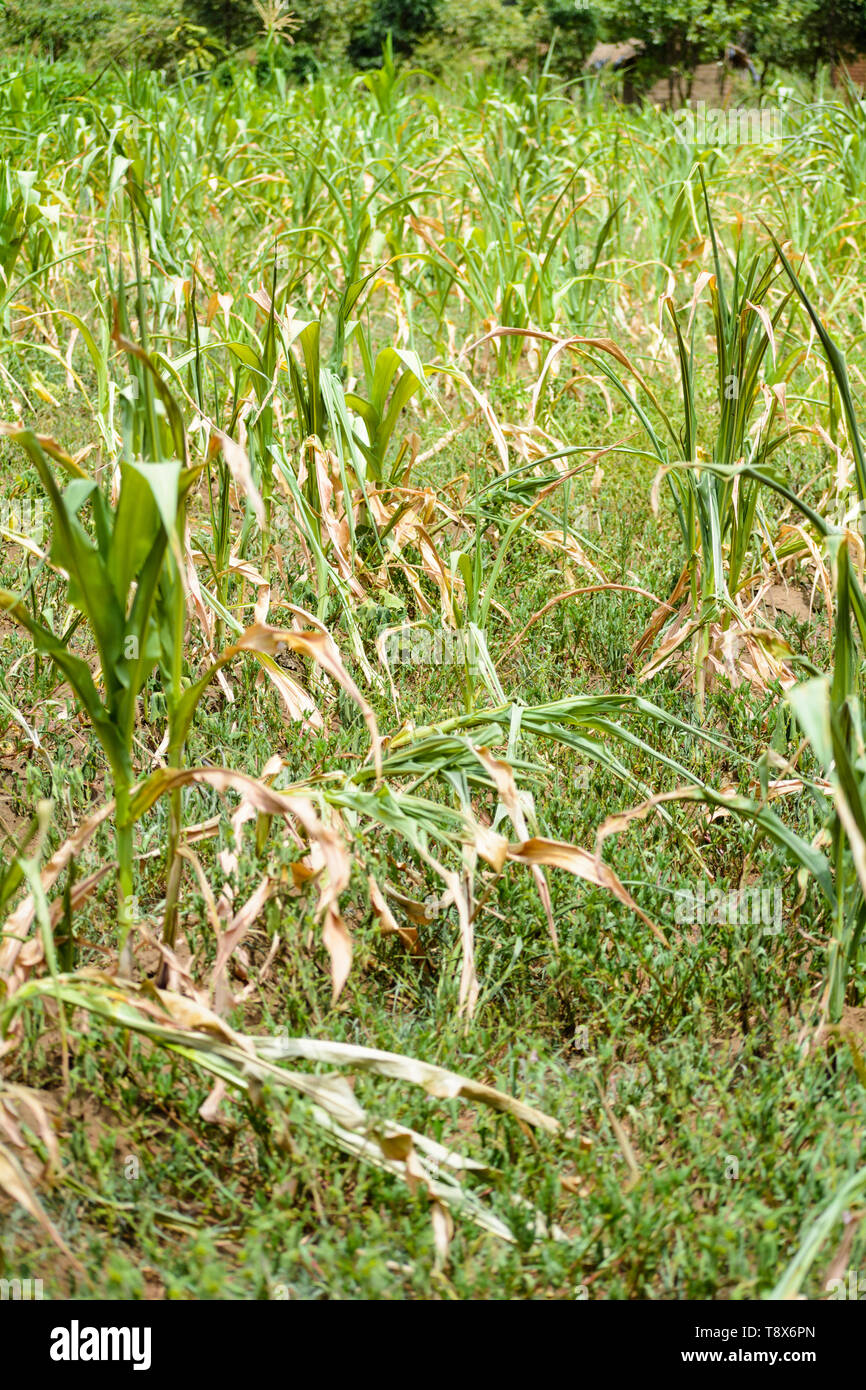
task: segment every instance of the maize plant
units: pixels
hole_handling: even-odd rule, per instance
[[[177,526],[185,498],[202,470],[177,460],[158,463],[121,461],[117,510],[113,510],[95,478],[50,441],[13,426],[3,426],[3,433],[26,450],[36,469],[48,501],[52,522],[51,563],[65,574],[68,609],[86,619],[99,659],[98,681],[70,643],[78,623],[74,620],[59,634],[34,617],[20,598],[6,591],[0,592],[0,606],[29,632],[37,651],[51,660],[71,688],[107,759],[114,787],[117,858],[117,926],[120,949],[125,947],[132,923],[135,886],[133,838],[130,798],[135,779],[133,745],[138,699],[150,675],[163,657],[164,621],[169,616],[162,593],[171,554],[176,566],[180,557]],[[55,466],[68,480],[62,489],[55,475]],[[180,681],[180,651],[175,663]]]

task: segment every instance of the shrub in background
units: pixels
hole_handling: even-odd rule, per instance
[[[597,11],[592,8],[577,8],[573,0],[546,0],[539,18],[540,35],[545,43],[553,42],[553,54],[552,67],[554,71],[568,77],[575,76],[580,73],[599,36],[599,19]]]
[[[375,67],[380,65],[383,48],[390,34],[394,55],[398,57],[411,57],[421,41],[439,28],[442,0],[372,0],[366,19],[359,24],[356,18],[352,35],[347,48],[348,59],[357,67]]]
[[[537,22],[540,6],[523,7],[503,0],[439,0],[437,28],[418,46],[415,56],[421,65],[438,72],[456,63],[480,61],[496,66],[520,64],[536,56],[541,35]]]
[[[85,54],[101,44],[113,20],[115,7],[107,0],[55,0],[50,5],[38,0],[6,0],[0,8],[0,39],[4,48],[19,47],[54,58],[73,57]]]
[[[98,0],[6,0],[0,6],[0,46],[7,51],[15,48],[52,59],[79,59],[96,68],[114,60],[126,66],[134,62],[158,68],[175,67],[191,58],[208,62],[221,51],[217,35],[196,20],[190,9],[180,0]]]
[[[861,0],[838,0],[831,6],[823,0],[768,0],[763,4],[750,6],[749,45],[761,69],[793,70],[808,74],[814,80],[820,65],[825,62],[842,62],[866,51],[866,4]]]
[[[637,68],[638,87],[673,72],[683,96],[688,96],[691,72],[698,63],[717,60],[731,42],[746,47],[763,79],[773,70],[797,71],[814,78],[821,63],[843,61],[866,51],[866,3],[862,0],[837,0],[831,7],[822,0],[591,0],[586,8],[575,0],[349,0],[291,0],[293,43],[268,44],[256,0],[0,0],[0,46],[58,59],[79,58],[93,68],[112,60],[127,65],[133,61],[160,67],[205,66],[219,56],[254,50],[267,73],[278,66],[300,79],[324,66],[350,62],[359,67],[378,66],[389,33],[395,57],[443,71],[463,62],[513,67],[535,62],[553,44],[552,71],[570,77],[578,74],[598,37],[613,43],[637,38],[645,46]]]

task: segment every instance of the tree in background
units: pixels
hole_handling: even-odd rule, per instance
[[[824,0],[765,0],[762,4],[753,5],[749,24],[752,51],[762,70],[762,80],[769,69],[802,71],[814,79],[821,62],[842,62],[866,51],[866,3],[862,0],[835,0],[831,6]]]
[[[647,86],[660,77],[668,77],[673,88],[677,87],[680,100],[688,99],[691,89],[691,77],[699,63],[717,61],[722,57],[728,45],[740,43],[747,34],[753,14],[761,6],[748,0],[654,0],[600,0],[598,7],[600,25],[608,42],[638,40],[644,48],[635,68],[639,84]]]
[[[554,41],[554,70],[570,76],[579,72],[595,41],[598,29],[595,14],[583,0],[374,0],[368,23],[357,28],[348,50],[349,60],[361,67],[379,63],[385,41],[390,33],[395,55],[417,60],[422,66],[440,69],[479,56],[495,65],[503,63],[514,65],[535,59]]]
[[[390,34],[393,51],[396,57],[410,57],[421,41],[435,29],[439,21],[440,0],[373,0],[369,15],[363,24],[356,24],[347,51],[350,61],[358,67],[378,66],[381,60],[383,48]]]
[[[729,43],[744,45],[765,77],[772,70],[800,71],[813,78],[821,62],[836,62],[866,51],[866,0],[727,0],[281,0],[149,0],[0,0],[0,48],[40,53],[50,58],[80,58],[90,65],[136,61],[159,67],[201,66],[237,52],[253,52],[265,74],[278,66],[301,78],[323,66],[348,62],[367,67],[377,65],[389,33],[395,56],[442,70],[466,60],[495,66],[532,64],[553,42],[552,70],[570,78],[578,73],[598,36],[613,42],[638,40],[644,49],[638,61],[638,80],[647,85],[663,74],[688,98],[691,74],[699,63],[721,59]],[[292,14],[291,43],[272,40],[262,10],[282,21]]]
[[[67,0],[0,0],[0,46],[6,50],[18,48],[53,59],[78,58],[95,66],[113,61],[128,64],[132,61],[156,67],[173,67],[193,54],[200,63],[216,56],[211,31],[191,14],[183,0]]]
[[[597,40],[599,30],[598,15],[596,9],[572,0],[545,0],[540,17],[540,31],[543,42],[553,42],[553,70],[565,76],[575,76],[580,73]]]
[[[90,48],[103,36],[110,24],[112,6],[108,0],[69,0],[49,6],[38,0],[6,0],[0,9],[0,26],[4,47],[22,47],[55,58],[66,57],[76,53],[82,48]]]
[[[418,53],[418,60],[423,66],[439,71],[445,71],[455,63],[462,64],[473,61],[496,67],[503,65],[513,66],[533,60],[537,55],[541,37],[537,22],[540,5],[536,3],[519,4],[514,0],[439,0],[438,21],[435,30],[430,32]]]
[[[216,37],[230,50],[251,44],[262,24],[254,6],[254,0],[180,0],[180,4],[193,22],[205,28]]]
[[[345,61],[351,36],[355,27],[368,21],[374,0],[356,0],[351,5],[342,0],[290,0],[278,8],[272,0],[197,0],[179,0],[192,20],[208,29],[229,52],[265,47],[266,55],[260,64],[263,69],[281,67],[302,78],[314,72],[321,66]],[[269,17],[273,11],[277,27],[269,25],[274,38],[268,38]],[[280,41],[280,35],[291,37],[291,43]],[[290,19],[290,23],[279,29],[280,24]]]
[[[638,70],[647,83],[673,72],[682,97],[689,96],[689,76],[699,63],[720,60],[729,44],[742,44],[757,63],[763,80],[771,69],[800,71],[814,79],[821,62],[835,62],[866,51],[866,1],[858,0],[766,0],[616,0],[599,0],[597,11],[605,39],[614,42],[637,39],[645,46]]]

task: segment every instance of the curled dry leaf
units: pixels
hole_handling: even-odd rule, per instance
[[[311,659],[331,676],[334,680],[359,707],[370,734],[372,749],[377,775],[381,775],[381,740],[375,715],[371,707],[346,669],[336,645],[328,634],[320,631],[298,632],[270,627],[262,624],[253,624],[219,658],[219,665],[225,664],[240,652],[251,652],[273,658],[287,648]]]
[[[660,943],[667,948],[669,944],[663,932],[637,904],[611,868],[581,847],[566,843],[535,837],[522,844],[510,846],[508,856],[510,860],[521,863],[546,865],[559,868],[599,887],[605,888],[640,918]]]
[[[323,920],[323,939],[331,957],[334,998],[342,991],[351,962],[351,939],[339,911],[338,898],[348,885],[351,871],[351,858],[337,833],[321,821],[310,798],[279,793],[251,776],[221,768],[166,769],[156,770],[134,793],[132,801],[134,819],[140,817],[163,795],[175,788],[192,784],[209,785],[222,792],[234,790],[256,811],[300,824],[308,837],[315,860],[311,867],[319,880],[319,914]]]
[[[371,907],[379,922],[383,934],[397,933],[415,956],[424,956],[417,929],[413,927],[401,927],[393,915],[377,882],[372,875],[368,875],[367,880]]]
[[[419,1086],[432,1096],[442,1099],[463,1098],[481,1103],[495,1110],[510,1114],[525,1123],[552,1133],[559,1133],[559,1123],[539,1110],[497,1089],[441,1067],[399,1054],[352,1044],[305,1038],[260,1037],[255,1039],[259,1055],[277,1058],[297,1058],[370,1071]]]
[[[232,953],[257,919],[271,895],[273,890],[272,880],[266,874],[250,897],[222,930],[218,930],[218,950],[213,972],[211,988],[214,991],[223,974],[227,963]]]
[[[113,814],[115,804],[112,800],[88,817],[77,829],[54,853],[40,872],[43,891],[48,892],[71,862],[78,857],[102,824]],[[19,953],[35,920],[35,906],[32,894],[28,894],[6,920],[2,928],[0,950],[0,980],[5,980],[11,994],[13,986],[11,978]]]
[[[60,1154],[54,1125],[38,1092],[22,1085],[0,1081],[0,1138],[18,1152],[22,1163],[26,1167],[29,1158],[33,1159],[39,1175],[51,1180],[60,1170]],[[35,1155],[22,1130],[22,1125],[30,1129],[46,1150],[47,1158],[45,1163]]]
[[[616,591],[633,593],[651,600],[661,608],[671,612],[675,611],[669,605],[664,603],[651,593],[639,587],[614,583],[606,583],[596,585],[580,587],[566,590],[552,598],[533,614],[520,632],[510,639],[502,653],[503,660],[513,650],[520,646],[530,628],[555,606],[568,599],[598,592]]]
[[[31,1182],[11,1148],[0,1141],[0,1190],[23,1208],[39,1225],[68,1261],[84,1276],[85,1272],[83,1266],[74,1257],[42,1206]]]
[[[244,497],[250,502],[259,525],[265,527],[265,510],[263,501],[254,481],[249,457],[245,449],[221,430],[214,428],[214,437],[218,442],[227,466],[234,482],[238,495]]]
[[[313,1124],[349,1153],[426,1190],[431,1199],[463,1214],[500,1238],[513,1242],[513,1232],[460,1177],[482,1172],[488,1180],[496,1174],[485,1165],[404,1125],[378,1120],[362,1106],[346,1078],[338,1073],[322,1075],[287,1070],[276,1061],[294,1056],[316,1062],[334,1062],[420,1085],[433,1097],[473,1099],[551,1133],[560,1131],[557,1121],[513,1097],[439,1067],[397,1054],[310,1039],[254,1038],[234,1032],[215,1013],[195,1002],[146,983],[121,982],[89,968],[72,974],[28,983],[16,998],[19,1009],[42,996],[61,999],[70,1009],[96,1014],[105,1021],[147,1036],[153,1043],[177,1052],[214,1078],[260,1101],[265,1083],[272,1095],[287,1091],[304,1100],[292,1107],[292,1122]],[[17,1197],[39,1219],[26,1185],[20,1182],[12,1165],[8,1171],[0,1165],[0,1184],[6,1176]],[[551,1234],[540,1214],[514,1194],[511,1201],[527,1208],[538,1234]],[[216,1088],[206,1101],[207,1115],[213,1115],[222,1093]]]
[[[494,757],[488,749],[482,747],[474,750],[479,760],[493,779],[502,803],[522,841],[530,841],[530,832],[526,822],[524,812],[511,767],[505,762]],[[530,863],[529,867],[535,881],[545,913],[549,931],[554,947],[558,947],[558,942],[548,884],[539,863]]]

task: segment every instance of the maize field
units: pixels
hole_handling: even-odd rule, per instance
[[[866,107],[855,89],[772,90],[773,120],[715,140],[681,112],[620,105],[599,76],[568,89],[548,76],[464,75],[449,88],[396,66],[387,49],[380,68],[293,84],[240,69],[216,78],[6,62],[0,91],[0,1275],[42,1278],[52,1298],[824,1299],[827,1278],[864,1258],[864,1227],[843,1223],[866,1189],[861,1139],[866,1103],[866,729],[861,693],[865,646]]]

